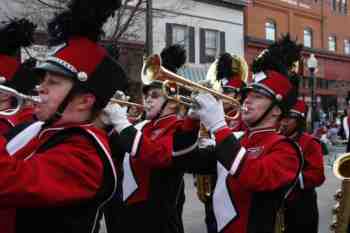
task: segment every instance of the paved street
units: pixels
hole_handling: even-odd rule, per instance
[[[330,158],[325,159],[325,163],[326,179],[325,183],[317,190],[319,199],[320,224],[320,228],[319,233],[329,233],[329,226],[331,222],[332,218],[331,214],[331,210],[334,204],[333,196],[336,190],[339,188],[340,182],[334,177],[330,166],[335,157],[334,155]],[[204,210],[203,206],[196,196],[196,191],[193,185],[193,178],[190,174],[185,176],[186,190],[186,202],[184,208],[184,217],[183,215],[185,230],[186,233],[202,233],[206,232],[204,222]],[[343,147],[339,147],[334,149],[333,154],[343,153],[344,149]],[[103,228],[100,233],[104,233],[106,232]]]

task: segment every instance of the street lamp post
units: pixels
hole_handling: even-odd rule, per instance
[[[315,75],[318,64],[318,62],[313,52],[307,60],[307,66],[310,72],[310,76],[312,80],[311,94],[311,132],[313,133],[315,126],[316,107],[316,98],[315,93],[316,83],[316,79]]]

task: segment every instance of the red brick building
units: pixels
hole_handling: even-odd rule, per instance
[[[318,106],[327,112],[341,111],[344,107],[345,98],[350,88],[350,25],[350,18],[348,6],[348,0],[251,0],[245,10],[245,56],[250,65],[255,56],[257,56],[271,41],[275,40],[282,34],[289,32],[293,38],[297,38],[298,42],[304,44],[305,48],[303,54],[305,63],[311,52],[315,54],[319,64],[316,76],[316,91]],[[305,64],[302,71],[305,77],[301,83],[301,95],[308,102],[310,101],[311,85],[310,74]]]

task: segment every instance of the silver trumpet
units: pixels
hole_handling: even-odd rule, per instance
[[[25,101],[29,101],[35,103],[41,103],[41,100],[39,96],[31,96],[23,94],[12,88],[2,85],[0,85],[0,92],[1,94],[5,94],[10,96],[16,98],[16,107],[14,108],[9,109],[0,111],[0,115],[3,116],[10,116],[15,114],[19,111],[21,107],[25,102]]]

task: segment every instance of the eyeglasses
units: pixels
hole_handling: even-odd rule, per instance
[[[154,91],[156,90],[148,92],[145,96],[145,100],[146,99],[150,97],[153,99],[156,99],[164,95],[163,94],[161,91]]]

